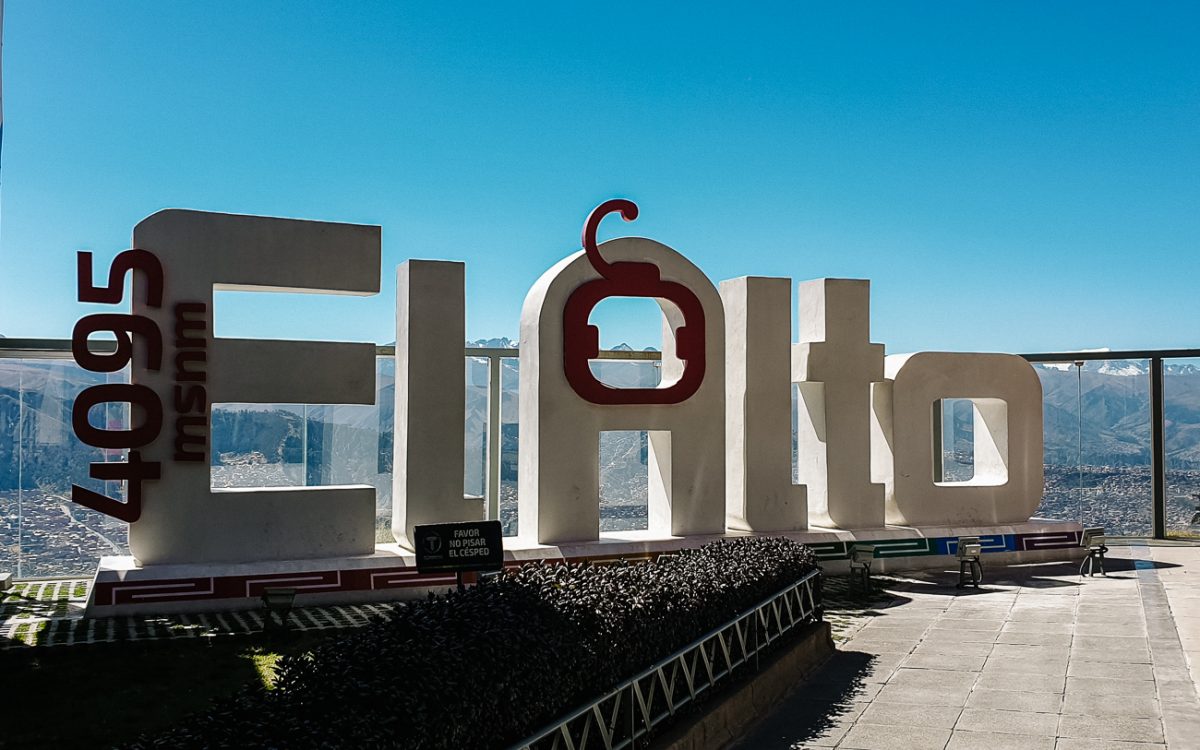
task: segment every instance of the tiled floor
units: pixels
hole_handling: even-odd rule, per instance
[[[982,591],[956,591],[953,572],[925,575],[892,588],[898,599],[854,634],[823,669],[739,744],[739,749],[816,748],[966,750],[970,748],[1037,750],[1139,750],[1200,748],[1200,712],[1196,678],[1200,673],[1200,547],[1132,547],[1113,548],[1108,577],[1079,578],[1073,565],[1033,565],[988,570]]]

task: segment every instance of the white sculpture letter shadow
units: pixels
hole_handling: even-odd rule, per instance
[[[724,531],[725,509],[724,400],[724,319],[720,297],[708,277],[679,253],[651,239],[621,238],[599,245],[603,258],[611,264],[630,261],[655,264],[663,281],[683,284],[697,296],[705,316],[706,370],[698,391],[678,404],[601,405],[589,402],[574,391],[564,372],[563,330],[564,310],[573,290],[601,277],[582,250],[557,263],[537,281],[526,297],[521,316],[520,342],[519,535],[546,545],[599,539],[599,432],[648,430],[649,530],[664,535],[720,534]],[[684,362],[675,356],[675,331],[683,322],[675,305],[659,298],[663,314],[663,385],[679,381]]]
[[[1004,354],[923,352],[918,354],[888,356],[886,366],[889,387],[880,388],[881,401],[891,401],[892,426],[877,431],[876,451],[884,464],[891,463],[893,476],[886,486],[886,511],[888,524],[917,526],[1014,524],[1028,521],[1042,499],[1044,478],[1042,394],[1040,382],[1032,366],[1019,356]],[[941,418],[939,401],[943,399],[970,399],[973,403],[974,477],[966,482],[940,482],[934,473],[934,452],[943,449],[934,443],[933,420]]]
[[[370,554],[374,549],[375,490],[368,485],[210,490],[211,403],[270,403],[373,404],[375,399],[375,345],[329,342],[213,339],[213,290],[317,292],[360,295],[377,294],[380,288],[380,227],[170,209],[156,213],[136,225],[132,243],[160,258],[166,274],[164,306],[146,308],[141,275],[135,275],[134,313],[152,318],[164,333],[164,365],[161,371],[148,371],[135,360],[130,380],[153,388],[167,409],[177,403],[176,382],[202,383],[207,391],[200,424],[205,427],[204,451],[188,451],[194,457],[183,460],[172,440],[171,419],[165,420],[163,436],[142,451],[146,459],[162,461],[162,479],[146,484],[141,518],[129,528],[129,546],[134,557],[143,564],[241,562]],[[175,312],[178,303],[191,303],[186,321]]]

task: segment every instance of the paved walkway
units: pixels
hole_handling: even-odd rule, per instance
[[[1200,748],[1200,702],[1197,697],[1200,668],[1200,547],[1114,547],[1107,578],[1079,578],[1076,565],[1050,564],[988,569],[982,591],[956,591],[953,572],[916,577],[890,587],[897,599],[849,638],[824,668],[737,746],[742,750],[819,748],[967,750],[973,748],[993,750],[1139,750]]]

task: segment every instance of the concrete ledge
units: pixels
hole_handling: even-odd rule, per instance
[[[681,723],[650,744],[656,750],[718,750],[741,738],[748,729],[769,714],[771,710],[820,668],[835,651],[829,623],[821,622],[807,627],[797,640],[782,651],[772,655],[758,672],[743,675],[739,684],[727,685],[717,700],[698,706],[704,713],[683,719]]]
[[[259,598],[266,587],[294,588],[297,592],[296,606],[355,603],[423,597],[430,592],[440,593],[456,585],[453,574],[419,574],[412,554],[395,544],[378,545],[372,555],[248,563],[140,565],[131,557],[103,557],[90,590],[86,613],[90,617],[249,609],[261,606]],[[850,531],[812,528],[805,531],[761,534],[786,537],[811,546],[825,570],[836,575],[847,570],[850,550],[857,541],[875,546],[873,573],[936,567],[954,568],[958,536],[979,536],[983,541],[984,565],[1076,559],[1083,554],[1079,544],[1081,526],[1077,523],[1034,519],[1024,524],[984,527],[888,527]],[[548,546],[517,538],[505,539],[505,560],[508,567],[539,560],[591,561],[644,560],[723,538],[755,536],[749,533],[680,537],[644,531],[606,533],[597,541]]]

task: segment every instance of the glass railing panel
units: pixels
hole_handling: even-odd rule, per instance
[[[1110,535],[1146,536],[1152,534],[1152,509],[1150,431],[1149,364],[1147,360],[1086,361],[1080,369],[1070,362],[1034,365],[1043,386],[1044,419],[1045,491],[1035,517],[1079,521],[1088,526],[1103,526]]]
[[[22,500],[20,487],[21,413],[22,409],[21,386],[23,361],[16,359],[0,359],[0,572],[8,572],[21,577],[21,537],[23,518]]]
[[[644,431],[602,431],[599,437],[599,474],[600,532],[646,529],[648,520],[648,433]]]
[[[502,358],[501,383],[502,396],[501,407],[500,505],[500,518],[505,536],[515,536],[518,531],[518,474],[519,418],[519,358]]]
[[[374,451],[374,459],[377,484],[376,507],[376,543],[390,543],[395,541],[391,531],[392,524],[394,420],[395,396],[395,356],[377,356],[376,401],[376,432],[379,439]]]
[[[392,418],[394,407],[394,358],[378,356],[376,367],[376,405],[236,404],[215,404],[212,411],[212,456],[211,485],[214,489],[243,487],[319,486],[368,484],[376,489],[376,542],[394,542],[391,531],[392,465]]]
[[[602,432],[598,458],[600,470],[600,531],[615,531],[646,528],[647,464],[644,431]],[[518,525],[519,364],[518,358],[504,358],[502,372],[500,515],[505,536],[517,535]],[[591,364],[592,370],[602,382],[618,387],[656,387],[659,382],[660,365],[654,361],[635,361],[593,360]]]
[[[648,521],[648,437],[646,431],[605,431],[600,434],[598,458],[599,465],[600,532],[646,529]],[[621,388],[656,388],[661,383],[661,364],[657,361],[592,360],[590,364],[593,374],[606,385]]]
[[[604,385],[616,388],[656,388],[661,382],[661,367],[659,361],[649,360],[626,361],[609,359],[589,360],[590,372]]]
[[[464,433],[464,494],[471,496],[484,496],[486,487],[487,443],[489,408],[488,398],[489,382],[489,360],[485,357],[465,357],[466,379],[466,403]]]
[[[974,447],[975,407],[971,399],[940,399],[933,404],[933,416],[939,428],[936,432],[934,481],[940,483],[950,483],[969,482],[974,476]]]
[[[382,466],[380,460],[380,411],[378,405],[328,405],[311,407],[307,424],[308,486],[365,484],[374,487],[376,498],[376,542],[392,542],[391,525],[392,474],[390,461]]]
[[[311,406],[300,404],[257,404],[224,403],[211,405],[211,459],[210,484],[213,489],[302,486],[309,484],[308,458],[308,426]]]
[[[7,499],[5,513],[5,565],[19,577],[91,575],[100,556],[127,554],[127,526],[121,522],[70,502],[72,482],[123,501],[122,484],[89,478],[89,463],[124,460],[124,452],[93,448],[76,440],[70,423],[75,397],[88,386],[128,381],[128,373],[89,373],[67,359],[0,359],[0,407],[3,411],[4,456],[0,490]],[[109,404],[93,409],[90,415],[92,425],[114,430],[128,428],[127,405]],[[16,513],[17,540],[14,546],[10,540],[14,509]]]
[[[21,576],[87,575],[102,554],[126,553],[126,525],[68,502],[71,480],[119,498],[122,485],[88,479],[88,462],[123,458],[78,443],[70,428],[70,410],[81,389],[111,378],[81,370],[69,360],[0,358],[0,566]],[[1147,361],[1086,363],[1081,373],[1071,364],[1037,367],[1045,391],[1045,495],[1037,515],[1105,526],[1111,534],[1149,535],[1151,527],[1148,365]],[[212,486],[311,486],[366,482],[377,489],[377,540],[390,541],[394,387],[394,359],[388,356],[377,359],[377,406],[223,405],[214,408]],[[1200,496],[1200,460],[1192,461],[1200,440],[1200,418],[1193,420],[1193,409],[1200,410],[1200,371],[1187,362],[1171,362],[1167,370],[1168,528],[1177,534],[1190,533]],[[640,441],[602,440],[600,452],[603,530],[644,527],[646,454],[643,433],[633,433]],[[500,512],[506,535],[517,533],[519,359],[504,358],[502,368]],[[484,358],[467,358],[465,374],[467,468],[464,473],[464,491],[482,495],[486,491],[487,409],[487,364]],[[942,431],[944,461],[960,456],[959,443],[970,436],[966,407],[948,409]],[[645,369],[642,375],[621,375],[633,385],[658,380],[654,362],[614,362],[618,367]],[[94,409],[93,418],[115,428],[128,420],[122,405],[110,405],[106,414]]]
[[[1164,361],[1164,442],[1166,465],[1165,506],[1164,526],[1168,537],[1200,539],[1200,359],[1173,359]]]

